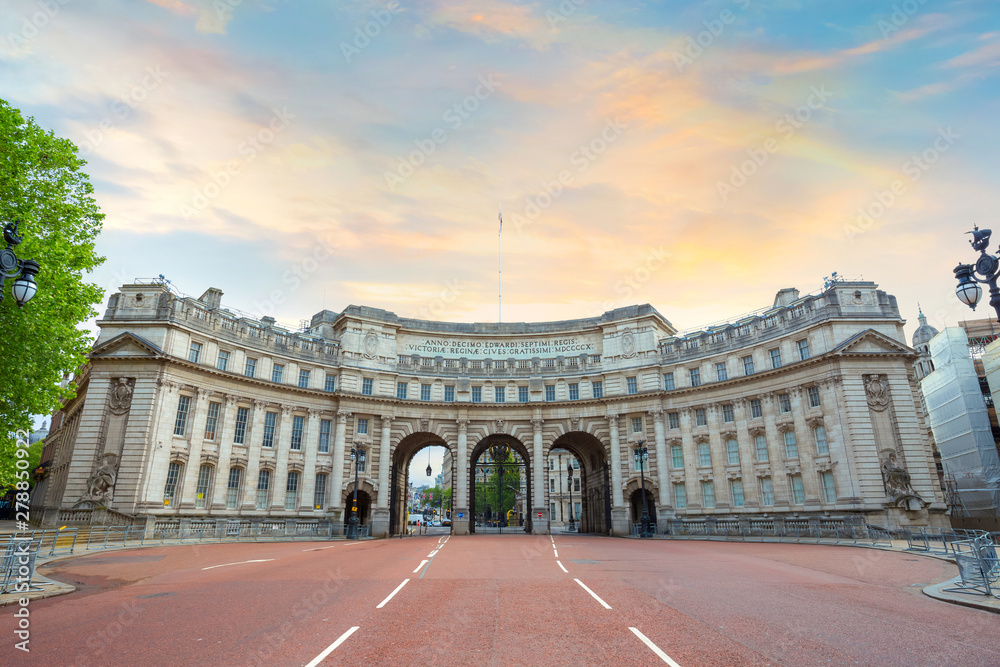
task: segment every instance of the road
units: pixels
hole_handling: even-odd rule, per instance
[[[100,553],[58,562],[43,569],[46,575],[79,586],[74,595],[31,602],[31,654],[13,651],[11,638],[0,650],[0,663],[19,665],[415,665],[821,665],[1000,665],[1000,619],[994,614],[938,602],[921,594],[921,586],[955,576],[950,563],[908,554],[830,546],[672,541],[641,541],[589,536],[431,535],[363,542],[188,545]],[[0,611],[0,630],[10,639],[15,621],[11,606]]]

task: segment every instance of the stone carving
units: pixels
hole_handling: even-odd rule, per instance
[[[504,420],[498,418],[495,422],[495,426],[494,433],[497,434],[501,434],[505,433],[505,427]]]
[[[570,418],[571,427],[572,431],[578,431],[580,428],[580,416],[574,416]]]
[[[88,479],[87,484],[88,490],[72,509],[85,509],[104,508],[110,503],[117,474],[116,469],[118,457],[112,453],[103,454],[97,467]]]
[[[633,358],[636,354],[636,346],[637,348],[635,337],[631,330],[626,330],[621,337],[621,347],[622,357],[627,358]]]
[[[374,359],[377,355],[379,344],[378,336],[375,332],[370,330],[365,335],[363,341],[363,352],[365,357],[369,359]]]
[[[131,378],[119,377],[117,382],[111,390],[109,402],[109,408],[112,413],[118,415],[125,414],[129,410],[132,399],[135,379]]]
[[[881,466],[881,470],[886,493],[890,503],[908,509],[921,509],[926,503],[916,494],[910,483],[910,475],[900,464],[897,460],[897,455],[895,451],[889,450]]]
[[[864,379],[864,383],[867,401],[870,408],[877,411],[883,411],[888,407],[889,399],[884,383],[880,377],[876,375],[867,375]]]

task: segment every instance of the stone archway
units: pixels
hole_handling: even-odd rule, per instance
[[[596,437],[588,433],[580,431],[574,431],[562,435],[552,443],[546,455],[547,458],[552,449],[563,449],[569,451],[579,462],[580,468],[578,472],[581,479],[580,500],[573,499],[574,504],[580,501],[581,507],[576,530],[583,533],[609,534],[611,527],[611,508],[610,465],[604,444]]]
[[[370,526],[372,517],[372,498],[376,496],[376,490],[368,480],[361,480],[358,488],[357,509],[357,513],[359,526]],[[352,512],[354,493],[354,483],[352,479],[345,491],[342,505],[344,508],[343,519],[343,523],[346,530]]]
[[[523,463],[524,494],[522,499],[524,508],[519,519],[517,526],[508,526],[508,532],[522,532],[530,534],[533,532],[534,520],[531,513],[532,485],[532,463],[527,446],[517,438],[508,434],[499,433],[486,436],[473,447],[470,459],[468,480],[469,502],[468,533],[475,533],[477,514],[482,514],[483,508],[476,506],[476,473],[477,463],[493,445],[506,445]]]
[[[440,436],[431,432],[421,431],[406,436],[395,446],[392,457],[389,523],[390,534],[398,534],[405,529],[404,523],[406,514],[408,471],[410,463],[418,452],[430,446],[439,446],[450,450],[453,462],[452,466],[451,485],[454,490],[457,477],[457,461],[454,449]],[[454,533],[454,519],[451,526]]]
[[[629,510],[629,520],[632,525],[640,523],[644,509],[641,483],[640,479],[632,479],[624,486],[623,493],[628,500]],[[658,495],[657,487],[647,477],[645,484],[646,507],[650,521],[654,526],[657,522],[656,499]]]

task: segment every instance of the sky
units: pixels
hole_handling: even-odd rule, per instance
[[[641,2],[583,0],[374,2],[250,0],[4,0],[0,12],[0,97],[80,148],[106,218],[97,250],[108,259],[90,278],[110,293],[136,278],[166,277],[178,291],[197,297],[210,285],[224,290],[224,305],[295,326],[323,308],[338,312],[351,303],[383,308],[405,317],[450,321],[542,321],[597,316],[614,307],[650,302],[680,330],[691,330],[769,306],[781,287],[817,292],[827,276],[872,280],[896,297],[911,334],[919,305],[937,329],[976,315],[955,299],[953,266],[976,258],[963,233],[996,218],[1000,145],[1000,5],[993,0],[732,0]]]

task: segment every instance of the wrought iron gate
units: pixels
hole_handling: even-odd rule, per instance
[[[474,465],[474,487],[472,512],[474,520],[473,533],[500,533],[527,532],[529,524],[530,503],[527,493],[526,464],[518,453],[506,444],[494,444],[483,453],[489,455],[486,462],[481,454]]]

